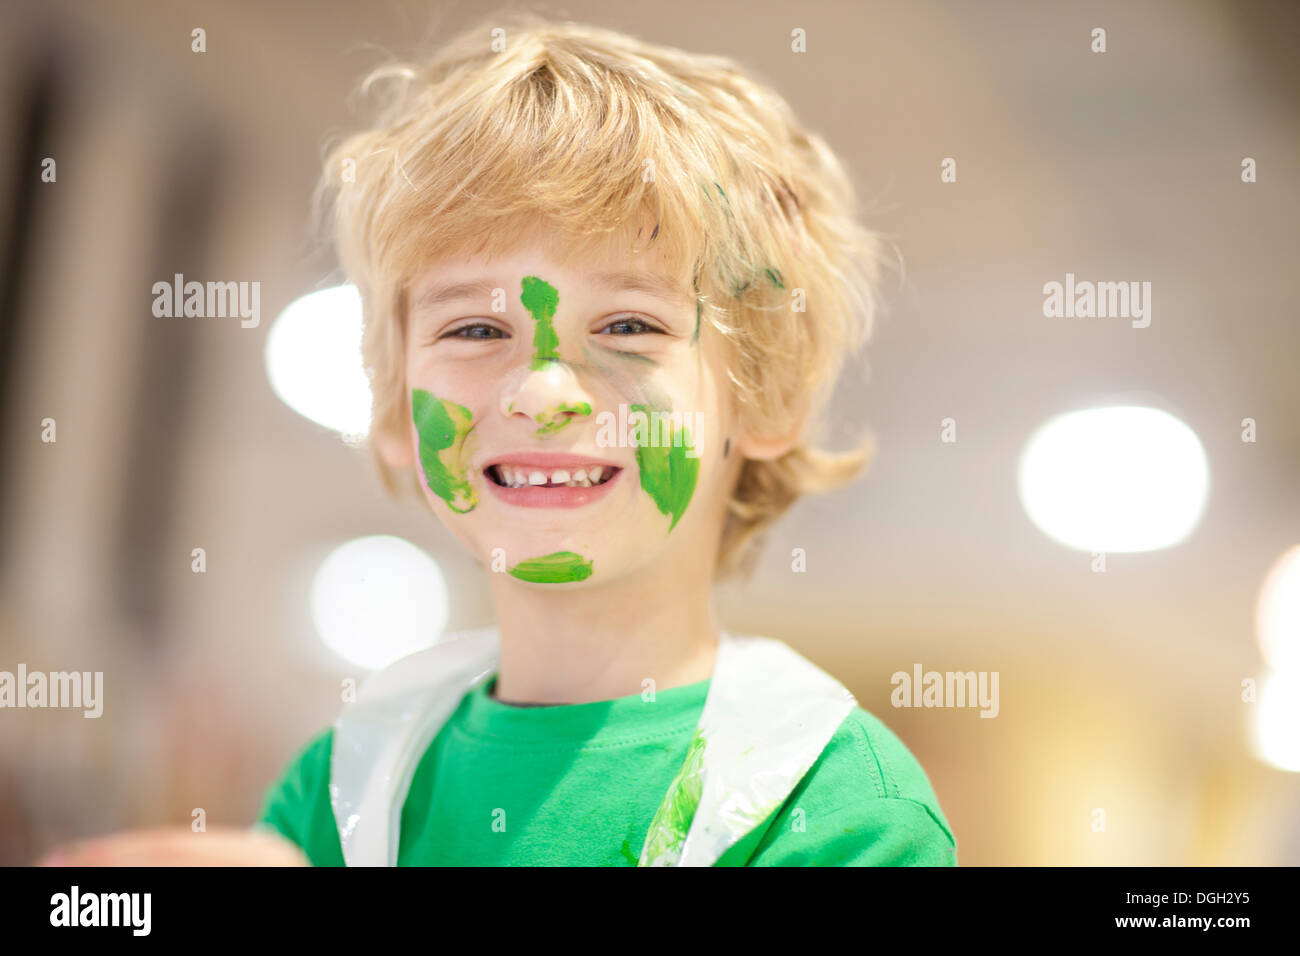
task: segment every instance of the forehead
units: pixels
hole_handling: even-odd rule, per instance
[[[471,253],[449,256],[426,264],[414,277],[410,287],[412,308],[427,308],[458,299],[488,297],[499,287],[516,296],[523,276],[536,276],[556,287],[560,294],[573,296],[633,292],[656,298],[672,306],[694,306],[695,296],[689,270],[675,267],[642,236],[641,248],[635,248],[621,236],[578,244],[559,243],[539,230],[521,237],[510,250],[497,254]]]

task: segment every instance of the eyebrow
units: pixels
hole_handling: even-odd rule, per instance
[[[688,304],[694,301],[684,289],[659,274],[627,271],[586,275],[585,279],[605,291],[613,292],[624,291],[637,292],[660,299],[671,304]],[[471,281],[432,285],[415,300],[412,310],[430,309],[448,302],[470,299],[490,297],[496,288],[503,288],[502,284],[485,279]]]
[[[457,283],[433,285],[424,291],[417,299],[413,306],[413,310],[429,309],[447,302],[468,299],[490,297],[496,288],[501,288],[500,284],[484,279]]]
[[[591,275],[590,278],[593,283],[607,291],[635,291],[657,298],[672,304],[690,304],[695,300],[682,288],[665,277],[655,273],[631,272],[615,272]]]

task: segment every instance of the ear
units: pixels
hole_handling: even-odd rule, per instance
[[[807,419],[806,405],[793,415],[790,428],[783,434],[775,435],[742,429],[738,435],[735,443],[738,450],[743,458],[758,460],[773,460],[779,458],[798,445]]]
[[[383,462],[391,468],[399,470],[415,467],[416,453],[409,436],[404,434],[396,434],[391,430],[381,430],[372,435],[371,439]]]

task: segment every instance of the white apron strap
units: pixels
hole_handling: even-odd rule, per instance
[[[767,638],[722,634],[714,675],[699,724],[684,762],[650,826],[638,865],[645,866],[711,866],[730,848],[782,805],[818,758],[841,723],[856,706],[856,700],[845,687],[783,643]]]
[[[495,628],[486,628],[451,637],[424,651],[408,656],[371,675],[358,691],[357,700],[346,708],[335,722],[331,762],[330,795],[345,862],[349,866],[395,866],[397,861],[401,811],[415,770],[423,754],[468,690],[497,670],[500,636]]]

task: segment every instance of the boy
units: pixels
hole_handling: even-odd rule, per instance
[[[755,537],[805,491],[827,489],[856,473],[865,454],[828,455],[806,440],[848,350],[864,341],[871,319],[878,242],[853,219],[853,188],[827,145],[798,126],[787,104],[723,60],[648,45],[613,32],[528,18],[517,28],[467,32],[427,65],[380,71],[398,85],[378,126],[344,141],[326,161],[336,236],[343,267],[361,291],[366,321],[364,351],[375,397],[371,442],[388,488],[408,474],[444,525],[489,569],[498,626],[452,637],[373,676],[333,726],[308,743],[266,795],[260,819],[322,865],[956,865],[955,840],[923,770],[900,740],[835,681],[781,643],[721,632],[711,612],[712,582],[752,560]]]

